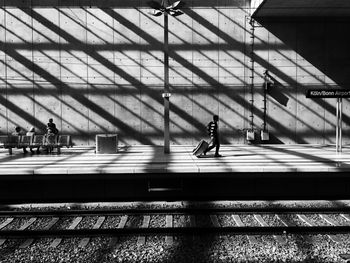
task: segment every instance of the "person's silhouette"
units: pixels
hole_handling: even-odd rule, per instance
[[[221,157],[220,153],[219,155],[220,144],[218,127],[218,123],[219,119],[218,115],[214,115],[213,117],[213,121],[209,122],[207,126],[207,130],[209,135],[211,139],[209,143],[209,147],[207,149],[204,153],[205,156],[207,152],[208,152],[215,147],[216,147],[215,154],[214,156],[217,157]]]

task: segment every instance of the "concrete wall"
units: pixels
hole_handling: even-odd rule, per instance
[[[349,26],[350,20],[342,18],[334,19],[316,18],[303,19],[287,18],[278,18],[268,21],[259,21],[263,26],[259,30],[268,47],[267,52],[263,52],[261,56],[261,65],[269,70],[279,83],[279,90],[289,97],[288,106],[282,106],[278,101],[269,96],[269,120],[270,131],[274,134],[278,134],[278,138],[283,141],[290,141],[300,143],[335,143],[335,123],[336,99],[309,99],[305,97],[305,93],[308,88],[349,88],[350,79],[349,70],[349,59],[350,53],[346,47],[349,43],[350,39],[348,35],[344,34]],[[349,99],[343,99],[343,134],[345,143],[349,143]],[[275,124],[273,120],[279,120]]]
[[[118,133],[122,142],[128,144],[163,144],[163,100],[161,96],[163,87],[163,17],[151,17],[145,0],[65,1],[61,0],[11,1],[0,0],[0,110],[0,134],[11,132],[16,124],[28,129],[32,126],[43,131],[49,117],[53,117],[61,133],[71,133],[76,144],[94,144],[94,136],[98,133]],[[249,91],[251,59],[250,46],[249,1],[241,0],[187,0],[183,16],[169,17],[169,31],[171,103],[171,143],[176,144],[195,144],[199,138],[206,136],[205,126],[213,114],[220,114],[220,128],[224,143],[244,143],[242,128],[249,128],[250,112],[249,103],[250,95]],[[334,64],[333,49],[338,48],[328,41],[328,34],[338,35],[332,29],[338,26],[325,23],[323,27],[315,27],[310,36],[303,26],[295,24],[288,25],[292,31],[281,36],[282,26],[275,29],[257,28],[254,49],[255,68],[254,89],[254,122],[256,130],[262,127],[262,73],[267,68],[279,82],[278,94],[289,99],[285,106],[270,96],[268,103],[268,127],[275,141],[286,143],[328,143],[334,141],[335,101],[311,101],[304,96],[304,89],[310,86],[322,87],[336,83],[326,75],[327,70],[318,63],[308,61],[300,53],[324,54],[328,62]],[[310,49],[304,39],[306,34],[313,41],[329,43],[319,50]],[[345,130],[349,131],[349,120],[345,119],[346,123]],[[344,113],[350,107],[346,101]],[[348,83],[346,78],[342,83]]]

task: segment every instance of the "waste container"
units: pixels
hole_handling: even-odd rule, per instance
[[[100,134],[96,135],[96,153],[103,154],[109,154],[118,152],[118,135],[116,134]]]

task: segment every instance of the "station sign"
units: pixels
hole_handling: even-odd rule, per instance
[[[308,89],[306,93],[306,98],[350,98],[350,89]]]

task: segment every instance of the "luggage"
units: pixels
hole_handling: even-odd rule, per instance
[[[199,157],[209,146],[208,142],[204,141],[206,140],[201,140],[194,150],[193,151],[193,155],[196,155],[194,156]]]

